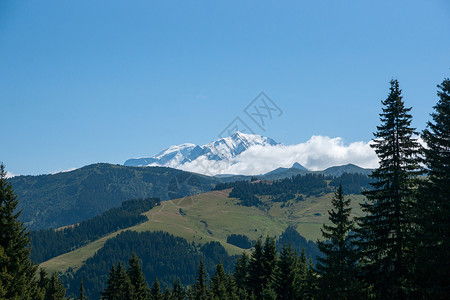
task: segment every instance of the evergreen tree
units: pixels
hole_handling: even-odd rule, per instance
[[[101,293],[101,299],[110,300],[127,300],[132,299],[132,286],[125,269],[120,262],[117,267],[112,266],[110,270],[109,276],[107,280],[107,286],[104,292]]]
[[[133,287],[133,300],[144,300],[148,299],[149,295],[149,289],[141,268],[139,260],[136,254],[133,252],[129,262],[128,276]]]
[[[170,300],[171,298],[171,293],[169,288],[167,287],[166,287],[162,297],[165,300]]]
[[[186,297],[186,293],[184,289],[181,284],[179,279],[176,279],[178,280],[174,281],[171,298],[173,300],[184,300]]]
[[[414,178],[418,175],[419,163],[418,155],[420,146],[413,136],[417,132],[411,126],[412,117],[409,113],[412,108],[406,108],[403,101],[397,80],[392,80],[388,98],[381,102],[384,106],[380,118],[382,123],[374,134],[375,138],[372,145],[380,161],[380,166],[370,175],[376,181],[372,184],[373,190],[363,192],[369,202],[362,205],[362,210],[368,214],[360,219],[358,232],[360,236],[359,247],[361,251],[361,261],[363,265],[363,275],[368,282],[373,285],[375,293],[380,297],[387,299],[401,299],[407,297],[408,292],[411,288],[411,259],[413,216],[414,202],[412,196],[413,192]]]
[[[163,300],[163,296],[161,293],[161,287],[158,278],[156,277],[151,289],[150,294],[150,299],[153,300]]]
[[[244,297],[240,297],[240,294],[239,296],[238,292],[234,277],[232,274],[228,274],[227,279],[226,285],[227,295],[228,299],[231,300],[246,299],[246,297],[245,295],[241,295]]]
[[[196,276],[196,279],[193,290],[195,300],[199,300],[208,299],[207,280],[207,275],[206,270],[204,266],[203,259],[201,259]]]
[[[317,266],[319,277],[319,286],[323,299],[342,299],[357,298],[362,286],[358,285],[357,274],[357,260],[353,242],[353,237],[350,233],[354,228],[354,223],[350,216],[351,212],[350,203],[350,199],[345,200],[343,194],[342,186],[339,186],[332,201],[333,209],[329,212],[329,219],[332,225],[323,225],[322,234],[324,241],[318,241],[318,247],[325,256],[317,259],[319,262]]]
[[[243,253],[238,259],[235,265],[234,280],[237,289],[237,293],[243,298],[247,296],[249,290],[248,286],[249,268],[249,259],[248,255],[244,252]]]
[[[277,254],[276,243],[274,238],[266,237],[263,250],[263,288],[270,286],[273,280],[275,268],[277,263]]]
[[[0,231],[1,259],[2,263],[0,266],[0,293],[7,299],[40,299],[39,292],[35,278],[37,268],[32,262],[29,257],[30,253],[28,232],[19,219],[21,212],[15,212],[18,204],[17,198],[10,183],[6,180],[6,173],[4,165],[0,163]]]
[[[45,294],[45,300],[60,300],[64,299],[65,293],[65,289],[63,285],[59,280],[56,272],[54,272],[48,282],[48,283]]]
[[[418,252],[417,273],[421,296],[430,299],[443,299],[450,295],[450,79],[445,79],[438,87],[439,102],[434,106],[434,111],[431,115],[433,120],[427,123],[427,129],[423,131],[422,136],[428,147],[424,149],[426,171],[428,177],[421,187],[418,199],[419,205],[417,213],[419,226],[418,239]]]
[[[83,279],[81,279],[80,284],[79,291],[79,295],[78,300],[85,300],[87,299],[85,295],[84,294],[84,284]]]
[[[290,245],[288,246],[284,245],[281,250],[280,257],[278,260],[274,278],[274,290],[277,295],[277,299],[282,300],[298,299],[299,297],[298,293],[299,277],[298,258],[297,254]]]
[[[249,294],[254,296],[255,298],[260,299],[262,291],[264,287],[264,254],[263,247],[262,243],[260,239],[258,239],[255,245],[255,249],[252,254],[250,260],[249,265],[248,286],[249,290]]]
[[[227,284],[227,276],[226,276],[224,268],[221,262],[220,261],[216,267],[216,271],[211,280],[210,286],[211,290],[211,295],[213,298],[222,299],[227,299],[228,297]]]
[[[300,295],[300,299],[321,299],[318,292],[319,292],[318,285],[318,276],[313,264],[312,259],[308,259],[307,263],[306,264],[306,271],[305,278],[299,293]]]

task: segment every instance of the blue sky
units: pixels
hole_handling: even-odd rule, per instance
[[[170,145],[188,142],[204,144],[214,140],[235,117],[241,117],[254,131],[286,144],[295,144],[307,141],[313,135],[340,137],[347,143],[370,140],[377,124],[382,100],[387,96],[390,78],[398,78],[407,105],[413,107],[414,125],[422,130],[436,100],[436,85],[450,75],[450,1],[130,1],[0,1],[0,93],[1,115],[0,159],[13,174],[39,174],[55,172],[98,162],[123,163],[127,158],[150,156]],[[283,112],[281,116],[267,122],[264,131],[253,124],[243,110],[263,90]]]

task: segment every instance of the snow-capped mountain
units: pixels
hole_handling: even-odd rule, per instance
[[[164,166],[178,168],[183,165],[195,161],[196,159],[212,161],[228,161],[238,156],[250,148],[257,145],[262,146],[274,146],[280,144],[269,138],[254,134],[246,134],[238,131],[230,136],[225,138],[221,138],[208,144],[201,146],[189,143],[169,147],[154,156],[146,158],[129,159],[123,164],[126,166]]]

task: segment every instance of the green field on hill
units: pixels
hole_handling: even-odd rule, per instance
[[[230,234],[242,234],[248,236],[250,240],[255,240],[260,237],[264,238],[268,235],[277,237],[290,225],[296,226],[298,232],[309,240],[315,241],[321,238],[320,228],[323,224],[328,222],[328,211],[331,207],[331,201],[333,194],[329,193],[319,197],[305,197],[305,200],[296,202],[292,200],[285,203],[275,202],[270,202],[266,196],[261,198],[267,205],[260,207],[248,207],[239,205],[240,200],[228,197],[230,190],[224,190],[210,192],[168,201],[164,201],[159,205],[144,213],[148,217],[148,221],[126,229],[115,232],[71,252],[61,255],[39,265],[51,271],[65,272],[69,267],[75,270],[82,266],[84,262],[102,248],[107,239],[114,237],[119,233],[125,230],[133,230],[138,232],[149,231],[164,231],[183,238],[196,244],[203,244],[213,240],[221,243],[230,255],[240,254],[245,250],[225,242]],[[353,215],[358,216],[363,215],[358,205],[364,200],[362,195],[348,195],[352,200]]]

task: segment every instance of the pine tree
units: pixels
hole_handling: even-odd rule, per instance
[[[201,259],[196,276],[196,280],[193,288],[194,298],[198,300],[208,299],[207,280],[207,275],[206,270],[204,266],[203,259]]]
[[[184,300],[186,297],[186,293],[184,289],[181,284],[180,280],[178,278],[176,281],[175,279],[173,286],[171,299],[176,300]]]
[[[84,284],[83,279],[81,279],[80,284],[79,291],[79,295],[78,300],[85,300],[87,299],[85,295],[84,294]]]
[[[238,259],[235,265],[234,280],[236,285],[237,291],[241,298],[247,297],[249,289],[248,285],[249,273],[249,259],[248,255],[244,252]]]
[[[322,299],[319,295],[318,282],[318,276],[313,263],[312,259],[308,259],[307,263],[306,264],[306,272],[304,281],[301,288],[299,292],[300,296],[300,299]]]
[[[299,299],[298,291],[298,287],[300,283],[299,278],[298,257],[296,252],[292,249],[291,245],[287,246],[283,245],[280,255],[280,257],[278,260],[274,278],[274,290],[277,295],[277,299],[282,300]]]
[[[109,276],[107,280],[107,286],[105,291],[101,292],[101,299],[110,300],[131,300],[133,291],[131,283],[126,271],[120,262],[117,267],[112,266],[110,270]]]
[[[397,80],[392,80],[388,98],[382,102],[384,107],[380,117],[382,123],[374,134],[375,138],[372,145],[380,161],[380,165],[370,176],[376,181],[371,184],[374,189],[363,193],[369,201],[361,206],[367,215],[358,220],[359,227],[358,232],[360,237],[359,248],[361,252],[361,261],[363,265],[363,275],[368,282],[373,285],[374,290],[377,295],[386,299],[401,299],[407,297],[411,286],[411,251],[413,242],[412,235],[414,203],[412,195],[416,176],[418,175],[419,163],[418,155],[420,146],[413,136],[417,132],[411,126],[412,117],[409,113],[411,109],[404,106],[399,85]]]
[[[169,288],[167,287],[166,287],[162,297],[163,299],[164,300],[170,300],[171,298],[171,293]]]
[[[250,295],[254,295],[255,298],[260,299],[262,291],[264,287],[264,254],[263,247],[262,243],[260,239],[258,239],[255,245],[255,249],[252,254],[250,259],[249,266],[248,286]]]
[[[319,286],[321,293],[323,299],[352,299],[363,298],[359,293],[362,287],[358,282],[357,277],[358,273],[357,264],[357,260],[353,242],[354,238],[350,233],[354,228],[354,222],[351,216],[350,199],[345,200],[343,194],[342,186],[339,186],[332,201],[333,209],[329,212],[329,219],[332,225],[323,225],[322,234],[324,241],[318,241],[318,247],[325,257],[319,257],[317,267],[319,278]]]
[[[240,294],[239,296],[235,280],[233,274],[228,274],[226,284],[227,296],[229,300],[235,300],[242,299],[246,299],[246,297],[240,297]]]
[[[275,239],[270,237],[266,237],[263,250],[263,288],[270,286],[273,280],[275,268],[276,268],[277,260],[277,252]]]
[[[137,255],[133,252],[131,257],[129,261],[129,267],[127,273],[131,283],[133,287],[133,300],[144,300],[148,299],[149,295],[149,289],[141,268]]]
[[[45,294],[45,300],[60,300],[64,299],[65,293],[66,292],[63,285],[59,280],[56,272],[54,272],[48,282],[48,283]]]
[[[423,131],[422,137],[428,146],[424,150],[426,171],[428,177],[421,187],[418,199],[419,205],[417,214],[419,226],[418,239],[418,250],[417,273],[421,296],[430,299],[443,299],[450,294],[450,79],[445,79],[438,87],[439,102],[433,107],[435,111],[431,114],[433,121],[428,122],[427,129]]]
[[[216,297],[219,299],[226,299],[228,298],[227,287],[227,276],[226,276],[224,268],[221,262],[220,261],[216,267],[216,271],[212,278],[211,279],[210,285],[211,293],[210,293],[213,298]]]
[[[163,296],[161,293],[161,287],[158,278],[156,277],[151,289],[150,294],[150,299],[153,300],[163,300]]]
[[[28,232],[19,219],[21,212],[15,212],[18,204],[17,198],[10,183],[6,180],[6,173],[4,165],[0,163],[0,244],[2,248],[1,252],[0,279],[0,293],[7,299],[36,299],[40,298],[35,276],[37,268],[32,262],[29,257],[30,253]]]

